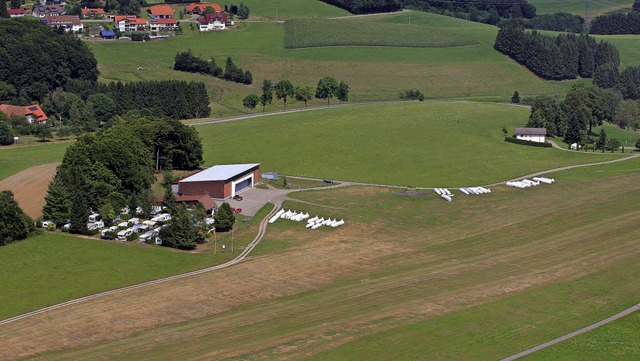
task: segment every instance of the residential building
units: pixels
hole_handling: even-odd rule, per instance
[[[20,17],[24,17],[27,11],[27,10],[23,8],[18,8],[16,9],[7,9],[7,12],[11,18]]]
[[[150,7],[147,11],[150,18],[155,19],[162,19],[173,18],[174,12],[174,11],[169,5],[163,4],[161,5],[155,5]]]
[[[15,116],[24,116],[30,124],[35,121],[41,124],[45,124],[48,119],[47,115],[44,112],[38,104],[34,104],[29,106],[19,106],[4,104],[0,104],[0,112],[5,113],[8,117]]]
[[[148,23],[145,19],[139,18],[134,15],[126,15],[122,16],[114,16],[115,27],[121,32],[127,32],[144,31]]]
[[[185,8],[185,12],[191,14],[195,14],[204,15],[205,13],[205,8],[210,7],[214,9],[216,13],[222,12],[222,9],[220,5],[212,3],[207,4],[199,3],[191,3]]]
[[[149,21],[150,30],[153,31],[163,31],[174,30],[178,28],[177,22],[176,19],[172,18],[160,18],[158,19],[153,19]]]
[[[545,142],[546,130],[545,128],[516,128],[515,133],[516,139],[526,140],[527,141],[543,143]]]
[[[200,31],[223,30],[226,28],[227,15],[222,13],[216,13],[212,14],[206,14],[202,17],[198,19],[198,28]]]
[[[45,16],[41,21],[45,24],[51,27],[64,27],[66,32],[74,32],[74,33],[82,31],[83,25],[78,16],[72,15],[63,15],[61,16]]]
[[[61,16],[66,13],[63,7],[59,5],[38,5],[33,8],[32,14],[34,17],[43,18],[46,16]]]
[[[82,9],[82,16],[88,18],[101,18],[105,16],[106,15],[105,11],[101,8],[86,8],[86,7]]]

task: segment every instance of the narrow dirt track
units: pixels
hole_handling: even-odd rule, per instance
[[[232,260],[223,264],[195,271],[146,282],[130,286],[112,290],[99,293],[80,298],[75,299],[40,309],[0,321],[1,326],[47,312],[53,310],[105,296],[112,295],[148,286],[155,285],[169,281],[193,276],[226,268],[234,265],[244,260],[247,256],[257,245],[261,241],[265,234],[268,220],[281,208],[278,203],[267,216],[263,219],[259,225],[259,230],[256,236],[238,256]]]
[[[44,200],[49,184],[56,172],[56,167],[61,163],[57,162],[55,163],[50,163],[32,167],[19,172],[1,180],[0,181],[0,190],[10,190],[14,193],[14,197],[26,214],[33,218],[36,218],[42,215],[42,208],[44,204]]]
[[[591,325],[544,343],[503,359],[500,361],[512,361],[523,357],[574,337],[595,329],[640,310],[640,304],[637,304],[615,315]]]

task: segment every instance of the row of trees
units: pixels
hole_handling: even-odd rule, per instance
[[[252,84],[253,80],[252,72],[246,71],[236,65],[230,57],[227,58],[224,71],[221,67],[216,64],[215,58],[211,57],[208,61],[194,55],[191,49],[189,49],[183,52],[178,52],[175,57],[174,70],[203,74],[208,74],[229,81],[245,84]]]
[[[602,41],[598,43],[591,37],[587,35],[561,34],[555,37],[543,35],[536,31],[526,32],[522,21],[515,20],[504,23],[500,28],[494,45],[495,49],[509,56],[542,78],[552,80],[574,79],[579,76],[585,78],[591,78],[598,67],[604,64],[610,63],[617,67],[620,63],[618,51],[613,45]]]
[[[526,28],[538,30],[545,30],[566,32],[581,33],[584,28],[584,20],[581,16],[567,13],[553,13],[551,14],[545,14],[537,15],[535,18],[529,19],[524,22]]]
[[[636,0],[633,5],[632,11],[627,13],[617,12],[601,15],[597,17],[592,21],[590,30],[592,34],[640,34],[640,0]]]
[[[321,0],[321,1],[346,10],[354,14],[361,14],[385,12],[399,11],[404,6],[400,0]]]
[[[575,143],[582,144],[595,142],[593,128],[606,122],[613,123],[628,130],[640,128],[640,105],[637,100],[625,99],[618,89],[605,89],[595,86],[576,85],[568,92],[566,97],[562,102],[552,97],[546,96],[537,97],[530,101],[532,107],[527,127],[543,127],[547,129],[548,135],[560,137],[570,144]]]
[[[150,187],[155,178],[154,169],[162,168],[169,169],[173,168],[190,169],[198,167],[202,162],[202,145],[195,129],[186,126],[175,120],[144,118],[123,119],[112,127],[97,134],[85,134],[68,148],[54,178],[50,184],[43,209],[43,217],[61,226],[70,220],[71,224],[70,233],[86,233],[86,224],[89,210],[99,211],[103,218],[116,217],[117,211],[126,206],[134,210],[140,205],[147,214],[155,202]]]
[[[251,112],[261,103],[264,113],[266,105],[273,103],[274,94],[277,100],[282,100],[284,108],[286,111],[287,101],[292,98],[300,102],[304,102],[305,106],[314,97],[318,99],[326,100],[329,106],[330,100],[335,97],[342,102],[348,101],[350,89],[348,84],[342,81],[339,84],[336,79],[328,76],[319,80],[315,92],[311,87],[302,85],[294,86],[292,82],[288,80],[284,80],[274,83],[270,80],[264,80],[262,84],[262,94],[259,96],[255,94],[251,94],[243,99],[243,106]]]
[[[189,82],[177,80],[164,80],[160,81],[144,81],[125,83],[119,82],[102,83],[82,81],[69,81],[63,89],[67,92],[76,94],[87,101],[92,95],[105,94],[116,102],[115,115],[124,115],[130,113],[137,113],[143,115],[154,115],[168,117],[175,119],[185,119],[203,117],[210,115],[209,98],[204,82]]]

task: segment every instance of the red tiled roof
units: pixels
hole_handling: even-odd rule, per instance
[[[157,5],[151,6],[148,10],[149,13],[155,16],[167,16],[165,15],[173,16],[174,12],[174,11],[169,5],[163,4],[161,5]]]
[[[176,202],[180,203],[184,202],[185,203],[190,203],[197,202],[203,205],[206,210],[210,210],[216,207],[216,203],[209,196],[205,195],[187,195],[185,196],[176,196]]]
[[[222,22],[226,22],[227,20],[227,16],[226,14],[222,14],[216,13],[214,14],[205,14],[204,17],[198,20],[203,19],[205,20],[201,22],[207,23],[217,19],[221,20]]]
[[[70,15],[64,15],[60,16],[45,16],[42,21],[49,25],[62,24],[81,24],[81,22],[78,16]]]
[[[515,134],[518,135],[546,135],[546,128],[515,128]]]
[[[86,8],[86,7],[82,9],[82,13],[83,15],[92,14],[92,13],[104,15],[105,13],[105,11],[101,8]]]
[[[48,119],[47,115],[45,114],[38,104],[30,105],[26,107],[22,106],[17,106],[5,104],[0,104],[0,112],[4,113],[9,117],[16,115],[20,116],[24,116],[33,115],[35,120],[40,122]]]
[[[204,12],[207,7],[211,7],[217,12],[221,12],[222,10],[221,6],[217,4],[213,3],[208,4],[200,3],[192,3],[187,6],[186,11],[189,12]]]
[[[147,21],[146,20],[133,15],[129,15],[125,16],[115,16],[114,20],[116,24],[122,21],[127,21],[131,24],[136,25],[146,25]]]
[[[16,9],[7,9],[8,14],[11,15],[21,15],[26,13],[27,11],[27,10],[22,8],[18,8]]]

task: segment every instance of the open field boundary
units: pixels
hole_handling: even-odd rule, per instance
[[[71,300],[36,310],[0,321],[0,326],[8,324],[12,322],[24,319],[50,311],[86,301],[106,296],[120,293],[162,283],[173,280],[181,279],[230,267],[243,261],[248,255],[259,243],[264,237],[268,220],[280,209],[280,204],[276,204],[272,210],[268,213],[260,223],[258,232],[256,236],[239,255],[232,260],[225,263],[195,271],[185,273],[167,277],[107,291]]]
[[[523,357],[569,339],[600,327],[640,310],[640,304],[637,304],[615,315],[598,322],[552,340],[503,359],[500,361],[512,361]]]

